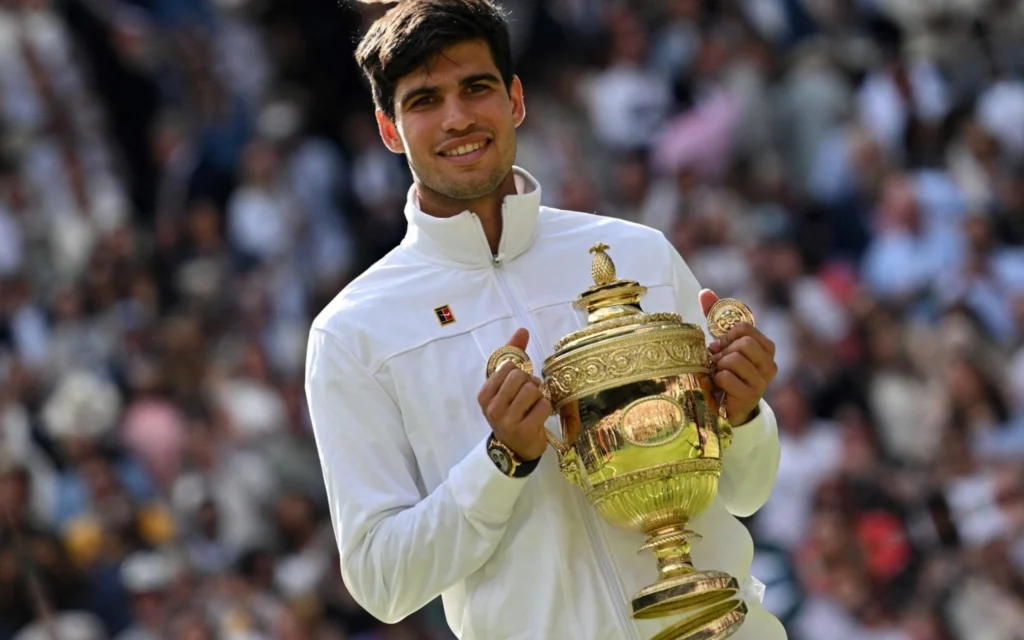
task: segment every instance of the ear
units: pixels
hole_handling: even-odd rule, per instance
[[[394,121],[381,110],[379,108],[375,113],[376,118],[380,135],[384,143],[391,152],[398,154],[405,154],[404,145],[398,132]]]
[[[522,84],[518,76],[514,76],[509,90],[515,127],[519,127],[525,119],[526,113]]]

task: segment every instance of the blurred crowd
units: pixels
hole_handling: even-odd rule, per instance
[[[401,240],[408,169],[379,142],[367,89],[351,58],[357,34],[380,8],[323,0],[1,0],[0,5],[0,639],[435,640],[449,637],[436,603],[398,626],[380,626],[356,605],[343,586],[301,385],[310,320],[342,286]],[[784,621],[793,640],[1021,640],[1024,627],[1024,5],[1011,0],[507,0],[528,109],[516,162],[542,180],[544,204],[643,222],[669,236],[705,287],[749,302],[762,329],[778,346],[779,375],[768,398],[779,418],[783,455],[777,486],[767,505],[747,522],[759,545],[753,573],[768,585],[764,604]]]

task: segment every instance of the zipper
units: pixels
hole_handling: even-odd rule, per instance
[[[585,526],[592,551],[606,585],[614,586],[620,595],[628,598],[623,581],[611,562],[607,539],[597,520],[594,510],[579,490],[574,488],[575,502],[586,522]],[[529,332],[532,337],[539,337],[528,315],[518,302],[503,268],[500,253],[497,257],[491,253],[486,236],[476,214],[472,214],[477,221],[477,227],[492,264],[492,272],[518,324]],[[622,629],[630,640],[640,640],[635,626],[625,615],[620,605],[614,607]],[[530,357],[536,362],[543,362],[543,359],[537,359],[535,353]],[[531,342],[535,351],[537,342],[534,338]],[[502,203],[502,217],[505,213],[505,204]],[[534,372],[539,376],[539,371]]]
[[[611,562],[608,541],[594,508],[586,500],[581,491],[576,490],[578,511],[582,511],[586,524],[587,534],[600,570],[607,584],[614,585],[619,597],[629,598],[630,594],[626,592],[625,586],[619,573]],[[622,626],[628,637],[634,640],[640,640],[638,633],[634,624],[624,613],[621,606],[615,606],[614,608]],[[613,598],[617,594],[612,594]]]

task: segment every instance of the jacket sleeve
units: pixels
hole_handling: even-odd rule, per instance
[[[746,424],[734,427],[734,437],[731,446],[723,452],[723,467],[719,487],[719,494],[729,512],[738,517],[750,516],[762,507],[770,496],[776,480],[781,454],[776,417],[769,405],[762,399],[758,406],[758,414]],[[677,310],[687,322],[697,323],[707,332],[706,320],[699,302],[700,285],[683,259],[672,245],[666,241],[672,266]]]
[[[514,479],[501,474],[489,458],[483,440],[465,456],[434,491],[426,495],[418,481],[418,469],[397,404],[364,365],[358,362],[333,335],[315,327],[310,334],[306,366],[306,394],[329,502],[330,513],[339,550],[343,580],[355,600],[373,616],[387,623],[396,623],[430,602],[452,585],[476,571],[490,558],[505,531],[514,505],[527,479]]]

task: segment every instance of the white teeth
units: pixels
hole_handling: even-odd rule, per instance
[[[445,156],[452,157],[465,155],[481,148],[486,145],[486,141],[482,141],[480,142],[463,145],[457,148],[441,153]]]

